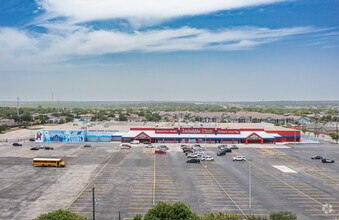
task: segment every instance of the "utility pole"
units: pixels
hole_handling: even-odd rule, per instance
[[[59,112],[59,97],[58,99],[58,114]]]
[[[336,142],[338,145],[338,122],[336,122],[336,133],[337,135]]]
[[[249,162],[249,216],[253,215],[252,214],[251,205],[251,162]]]
[[[19,97],[17,97],[17,111],[18,121],[19,119]]]
[[[93,185],[92,191],[92,195],[93,209],[93,220],[95,220],[95,188]]]

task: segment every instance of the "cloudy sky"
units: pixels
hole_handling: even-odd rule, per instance
[[[141,100],[174,101],[218,101],[299,100],[339,100],[339,2],[335,0],[99,0],[7,0],[0,3],[0,100],[5,101],[15,100],[17,96],[26,101],[50,100],[53,92],[54,98],[66,101],[137,101]]]

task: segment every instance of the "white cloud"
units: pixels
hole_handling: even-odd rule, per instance
[[[164,20],[184,16],[192,16],[211,13],[219,11],[268,4],[285,1],[287,0],[36,0],[40,7],[46,11],[44,15],[43,19],[50,19],[60,17],[70,18],[75,23],[109,19],[127,19],[133,24],[139,26],[145,24],[150,25],[148,24],[158,23]]]
[[[17,63],[24,65],[36,65],[44,63],[52,63],[71,60],[75,57],[84,57],[126,52],[147,52],[193,51],[206,50],[241,50],[250,49],[260,45],[284,39],[291,36],[320,31],[310,27],[299,27],[278,29],[274,29],[251,27],[241,27],[237,28],[223,29],[216,31],[186,27],[175,29],[166,29],[142,31],[137,31],[130,33],[114,31],[98,30],[82,27],[68,29],[61,34],[57,31],[51,33],[32,36],[25,32],[14,29],[4,28],[0,29],[0,65],[8,66],[10,63],[17,67]]]

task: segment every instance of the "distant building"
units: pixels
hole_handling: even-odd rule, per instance
[[[15,122],[14,119],[0,119],[0,125],[2,125],[6,127],[11,127],[17,124]]]
[[[51,123],[52,124],[58,123],[58,119],[59,121],[58,117],[53,117],[49,119],[48,118],[47,123]]]

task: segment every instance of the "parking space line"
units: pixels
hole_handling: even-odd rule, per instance
[[[276,179],[282,183],[288,186],[293,189],[299,193],[304,195],[304,196],[317,203],[322,207],[328,208],[326,206],[317,200],[301,191],[294,187],[290,185],[290,184],[283,180],[279,178],[267,171],[261,168],[255,164],[251,162],[247,161],[249,163],[255,167],[259,169]],[[329,210],[333,211],[335,210],[331,209]]]
[[[121,149],[118,149],[111,157],[106,163],[100,170],[92,179],[85,187],[73,200],[67,207],[66,210],[68,210],[72,205],[83,193],[91,184],[95,179],[102,171],[109,163],[111,160],[112,162],[112,160],[119,151]],[[99,195],[98,197],[100,197]]]
[[[153,180],[154,178],[153,183],[153,208],[155,205],[155,193],[156,179],[156,155],[154,151],[154,167]]]
[[[226,191],[219,182],[213,175],[206,166],[205,168],[204,166],[205,171],[206,170],[219,186],[222,190],[228,197],[236,206],[241,212],[244,216],[244,217],[248,217],[247,216],[239,206],[233,199]],[[201,165],[203,166],[202,163]]]

